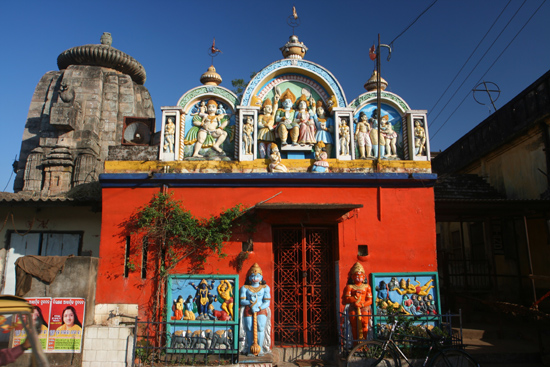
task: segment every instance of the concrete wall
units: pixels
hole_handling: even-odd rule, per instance
[[[548,187],[547,177],[542,172],[547,173],[546,157],[542,132],[538,126],[525,134],[485,156],[481,158],[476,162],[463,170],[462,173],[476,174],[484,178],[501,193],[509,199],[540,199],[540,195],[546,191]]]

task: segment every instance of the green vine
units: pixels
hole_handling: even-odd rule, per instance
[[[223,251],[224,243],[230,239],[235,227],[244,224],[237,220],[246,211],[241,204],[224,211],[219,215],[208,218],[196,218],[189,211],[184,209],[181,202],[174,199],[172,193],[160,193],[153,196],[149,203],[133,214],[127,222],[123,224],[127,232],[147,238],[148,264],[153,274],[147,277],[153,282],[152,287],[154,291],[150,304],[150,316],[155,320],[161,320],[167,315],[163,315],[167,282],[169,276],[178,263],[185,259],[193,270],[201,269],[209,256],[214,255],[222,258],[226,256]],[[141,241],[133,241],[135,247],[133,251],[141,251],[143,245]],[[159,336],[163,334],[160,329],[154,333]]]

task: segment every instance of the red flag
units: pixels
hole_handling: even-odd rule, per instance
[[[369,55],[370,59],[374,61],[375,60],[377,56],[376,53],[376,49],[374,43],[373,45],[369,50]]]

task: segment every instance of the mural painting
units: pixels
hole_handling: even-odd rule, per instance
[[[217,350],[237,351],[237,332],[238,322],[237,301],[239,292],[237,275],[175,275],[169,278],[167,301],[167,313],[169,321],[169,328],[167,338],[168,353],[193,352],[205,353]]]
[[[396,313],[415,316],[433,316],[440,315],[440,302],[438,290],[438,282],[437,273],[372,273],[372,282],[374,289],[374,310],[376,315],[387,315]]]

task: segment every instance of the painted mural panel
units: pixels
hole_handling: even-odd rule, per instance
[[[381,113],[378,115],[376,103],[369,103],[356,112],[354,116],[354,139],[356,143],[356,157],[360,159],[377,158],[379,149],[381,159],[404,159],[403,119],[400,113],[394,108],[386,104],[381,104]]]
[[[437,273],[426,272],[428,273],[372,273],[372,282],[374,290],[373,301],[374,311],[376,315],[385,315],[397,313],[414,316],[433,316],[440,315],[440,303]]]
[[[167,300],[167,312],[169,323],[167,339],[168,353],[225,351],[236,352],[238,339],[233,336],[238,335],[238,315],[236,298],[238,300],[238,275],[174,275],[169,278]]]
[[[183,157],[193,159],[208,159],[229,160],[233,155],[234,149],[235,127],[235,112],[229,104],[221,99],[210,96],[203,96],[195,101],[185,115],[183,135]]]

